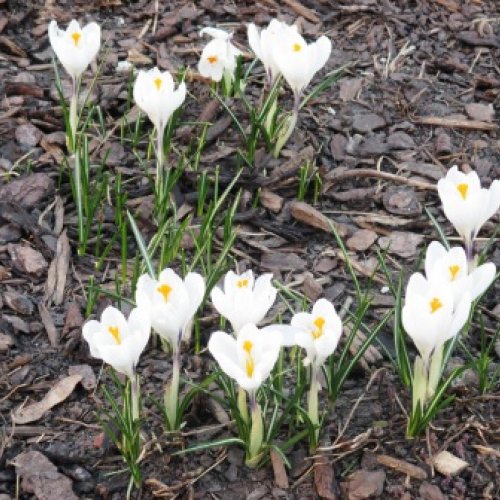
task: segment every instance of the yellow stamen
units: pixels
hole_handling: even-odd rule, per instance
[[[212,56],[208,56],[207,59],[210,64],[213,64],[217,62],[218,61],[218,57],[214,55]]]
[[[245,340],[243,344],[243,349],[246,351],[248,355],[246,361],[246,372],[248,377],[251,378],[253,375],[255,366],[253,358],[251,355],[251,351],[253,347],[253,343],[249,340]]]
[[[73,39],[75,47],[76,46],[78,46],[79,41],[81,37],[81,34],[77,32],[75,32],[71,34],[72,39]]]
[[[245,279],[241,279],[236,282],[237,287],[240,288],[244,288],[248,287],[249,283],[249,281],[246,277]]]
[[[154,79],[153,83],[154,83],[158,91],[159,91],[162,85],[162,80],[161,78],[157,78],[155,79]]]
[[[114,326],[109,326],[108,328],[108,332],[111,334],[115,341],[118,345],[121,344],[121,337],[120,332],[118,327]]]
[[[456,277],[460,270],[460,266],[455,264],[456,265],[453,265],[449,266],[449,270],[451,277],[451,281],[453,281],[457,278]]]
[[[322,336],[324,332],[325,319],[324,318],[320,316],[320,317],[316,318],[313,323],[316,327],[316,329],[312,331],[312,335],[315,340],[316,340]]]
[[[250,378],[253,376],[254,370],[254,362],[252,357],[250,356],[249,355],[246,361],[246,372],[248,377]]]
[[[297,43],[296,42],[293,46],[293,51],[295,52],[299,52],[303,49],[302,48],[301,44]]]
[[[163,297],[166,303],[167,301],[168,303],[169,295],[171,293],[172,289],[168,284],[161,284],[157,289],[157,290]]]
[[[442,307],[443,307],[443,305],[440,299],[436,297],[434,297],[429,303],[431,310],[432,315],[434,313]]]
[[[463,199],[464,200],[468,199],[467,198],[468,190],[469,187],[467,183],[461,183],[456,186],[459,192]]]

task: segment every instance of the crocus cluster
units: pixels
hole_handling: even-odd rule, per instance
[[[428,402],[434,395],[443,371],[443,345],[458,334],[468,320],[472,304],[490,285],[495,278],[496,268],[492,262],[477,266],[473,254],[473,242],[484,222],[496,212],[500,204],[500,181],[494,181],[489,190],[481,188],[477,173],[462,174],[454,165],[445,178],[438,181],[438,190],[445,214],[455,227],[464,240],[465,248],[459,247],[446,248],[435,240],[427,247],[425,262],[425,274],[415,273],[410,277],[406,291],[405,304],[402,310],[402,321],[404,329],[412,339],[419,352],[415,362],[413,377],[413,411],[423,410]]]
[[[119,310],[109,307],[104,310],[100,321],[92,320],[83,325],[83,336],[89,345],[91,355],[102,360],[131,379],[133,389],[137,390],[136,375],[136,368],[139,358],[149,339],[151,328],[169,345],[173,353],[173,367],[172,378],[165,391],[165,411],[169,428],[173,429],[178,427],[177,403],[179,386],[180,366],[180,348],[182,340],[189,334],[194,316],[202,301],[205,291],[204,279],[198,273],[190,273],[183,279],[171,269],[167,268],[161,272],[157,281],[148,275],[142,275],[138,280],[135,297],[137,307],[132,310],[127,321]],[[133,393],[134,400],[137,401],[138,395]]]
[[[292,114],[283,119],[276,140],[275,153],[277,157],[283,145],[287,142],[297,123],[299,110],[304,91],[318,71],[326,64],[331,52],[331,42],[326,36],[322,36],[314,42],[308,44],[299,32],[297,25],[289,25],[274,18],[265,29],[259,30],[254,23],[249,24],[247,32],[249,45],[254,54],[263,63],[266,73],[268,87],[271,89],[281,75],[293,91],[294,103]],[[228,85],[234,78],[237,58],[242,52],[231,43],[232,34],[216,28],[203,28],[200,33],[209,35],[213,38],[204,48],[199,61],[198,70],[202,76],[209,78],[215,82],[220,82],[223,76]]]
[[[248,393],[250,403],[251,421],[251,436],[247,459],[247,464],[252,465],[258,461],[262,446],[263,432],[261,409],[256,399],[256,391],[269,376],[277,360],[282,347],[297,345],[303,348],[307,354],[303,364],[310,367],[310,384],[308,402],[308,411],[311,422],[319,428],[318,394],[319,388],[319,371],[326,360],[335,350],[341,335],[342,325],[333,305],[325,299],[319,299],[314,305],[311,313],[299,312],[292,317],[290,325],[274,324],[262,328],[258,327],[275,301],[277,291],[271,282],[272,274],[265,274],[254,280],[252,270],[239,275],[231,271],[226,274],[223,288],[215,287],[211,294],[212,303],[219,313],[229,321],[233,329],[232,335],[219,331],[212,334],[208,346],[209,350],[225,373],[236,381],[240,388]],[[240,392],[240,413],[245,415],[246,411],[241,402]],[[243,402],[247,398],[243,392]]]

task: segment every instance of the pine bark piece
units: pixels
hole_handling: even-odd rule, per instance
[[[290,210],[292,217],[301,222],[313,227],[317,228],[330,234],[332,234],[332,226],[338,232],[339,236],[344,237],[347,235],[348,231],[347,227],[332,220],[327,217],[318,210],[305,202],[294,201],[290,203]]]
[[[388,467],[414,478],[423,480],[427,479],[427,474],[424,469],[415,465],[409,463],[403,460],[398,459],[387,455],[378,455],[376,458],[377,462]]]

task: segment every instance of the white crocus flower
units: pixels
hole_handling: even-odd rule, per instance
[[[181,106],[185,99],[186,93],[186,87],[184,82],[180,83],[176,90],[172,76],[168,71],[162,72],[156,67],[147,71],[140,70],[135,82],[133,92],[134,98],[137,104],[147,115],[156,128],[159,133],[163,131],[173,113]]]
[[[78,94],[80,78],[82,74],[97,55],[101,42],[101,33],[100,26],[95,23],[90,23],[82,28],[76,20],[71,21],[66,31],[58,29],[57,22],[52,19],[48,29],[49,41],[56,55],[63,66],[72,79],[72,94],[70,102],[68,146],[71,152],[76,150],[76,135],[78,123]],[[79,156],[76,155],[75,161],[79,161]]]
[[[287,30],[276,37],[276,42],[273,49],[273,59],[285,79],[293,91],[295,98],[295,108],[299,108],[300,98],[304,90],[309,84],[316,73],[326,64],[331,52],[331,42],[326,36],[322,36],[316,41],[308,45],[303,37],[297,31]]]
[[[190,332],[193,318],[203,299],[205,292],[205,283],[203,277],[196,273],[188,273],[183,281],[172,269],[168,268],[162,271],[157,281],[146,274],[141,276],[138,281],[135,296],[137,305],[147,311],[153,328],[164,340],[168,341],[173,351],[172,378],[166,387],[164,400],[168,426],[170,430],[178,429],[181,424],[179,420],[179,412],[178,397],[180,378],[180,352],[181,342]]]
[[[230,322],[234,331],[238,336],[240,330],[248,323],[257,325],[262,321],[276,299],[277,289],[271,284],[272,274],[268,273],[261,276],[254,281],[253,271],[249,270],[239,275],[232,271],[228,271],[224,279],[224,284],[223,288],[216,286],[211,293],[211,299],[214,306],[218,312]]]
[[[335,310],[334,306],[327,299],[319,299],[314,305],[311,313],[301,312],[294,315],[291,322],[291,326],[296,330],[295,337],[295,342],[306,350],[307,356],[304,364],[311,364],[320,367],[325,361],[335,350],[339,341],[342,331],[342,325],[341,320]]]
[[[92,320],[85,323],[83,327],[83,336],[89,345],[91,355],[102,360],[111,366],[117,371],[133,379],[140,355],[146,346],[150,336],[151,324],[147,313],[139,308],[132,309],[128,321],[118,309],[110,306],[103,311],[100,321]]]
[[[472,171],[466,174],[459,171],[457,166],[453,166],[444,178],[440,179],[437,186],[445,215],[465,241],[468,257],[472,261],[472,248],[473,242],[484,223],[496,213],[500,206],[500,180],[494,180],[489,189],[481,188],[479,177],[476,172]]]
[[[76,81],[95,58],[99,50],[101,42],[101,33],[100,26],[93,22],[88,24],[82,28],[76,20],[71,21],[66,31],[58,29],[57,21],[52,20],[48,28],[49,40],[51,45],[59,60],[69,75]]]
[[[145,273],[138,279],[135,298],[137,305],[149,313],[153,329],[164,339],[168,341],[174,350],[178,348],[181,341],[189,332],[193,318],[202,301],[205,291],[205,285],[203,277],[196,273],[188,273],[183,281],[172,269],[168,268],[162,271],[157,281]]]
[[[402,310],[402,324],[407,334],[411,337],[425,364],[429,361],[431,354],[437,350],[448,340],[457,335],[468,319],[471,306],[471,297],[465,286],[458,302],[455,298],[455,294],[451,287],[439,281],[428,280],[420,273],[414,273],[410,278],[407,287],[404,306]]]
[[[270,87],[272,85],[280,73],[280,69],[275,59],[275,53],[274,49],[280,37],[298,33],[296,25],[289,25],[276,19],[272,19],[267,28],[262,29],[260,32],[254,23],[249,23],[247,31],[249,44],[252,50],[265,67],[268,80]]]
[[[185,99],[186,95],[186,87],[184,82],[181,82],[175,90],[173,77],[168,71],[162,72],[156,67],[147,71],[140,70],[136,79],[133,90],[134,99],[141,110],[145,112],[156,128],[157,138],[157,185],[161,186],[161,182],[163,171],[163,140],[165,128],[173,113],[181,106]]]
[[[310,384],[308,396],[308,416],[313,424],[319,426],[318,392],[320,388],[319,377],[320,368],[326,360],[336,350],[342,331],[342,323],[332,303],[325,299],[319,299],[313,306],[311,313],[301,312],[294,315],[290,324],[295,330],[295,342],[306,350],[307,356],[304,361],[304,365],[310,365]],[[315,449],[319,436],[319,428],[315,432],[315,443],[311,443],[311,452]]]
[[[219,331],[212,334],[208,345],[208,349],[225,373],[236,381],[239,386],[250,393],[254,393],[270,374],[278,358],[280,350],[280,342],[271,335],[264,335],[254,324],[247,324],[242,329],[236,340],[232,335]]]
[[[256,391],[269,376],[278,358],[281,346],[278,336],[268,335],[261,331],[253,324],[246,324],[241,330],[239,335],[236,339],[231,335],[218,331],[212,334],[208,344],[208,349],[222,369],[228,376],[236,381],[239,386],[238,403],[241,418],[248,421],[246,395],[248,392],[251,414],[251,426],[247,444],[247,465],[252,466],[256,465],[260,459],[264,434],[264,428],[261,409],[256,399]]]
[[[443,245],[436,241],[432,241],[429,246],[426,253],[425,266],[425,274],[430,283],[443,284],[450,287],[453,293],[455,301],[459,300],[461,295],[464,290],[468,291],[472,300],[478,298],[491,285],[496,273],[496,266],[491,262],[483,264],[475,268],[468,272],[469,265],[465,251],[462,247],[454,247],[448,250]]]
[[[231,43],[232,34],[216,28],[207,27],[200,31],[200,35],[207,34],[213,38],[204,48],[201,55],[198,66],[198,70],[203,77],[208,78],[216,82],[221,81],[223,77],[231,81],[234,77],[234,73],[236,66],[236,59],[242,52]]]

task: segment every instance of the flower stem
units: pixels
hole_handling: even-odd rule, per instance
[[[71,152],[76,152],[76,137],[78,118],[78,87],[79,87],[77,79],[73,77],[72,82],[72,93],[70,101],[70,113],[69,117],[70,127],[70,136],[68,145]]]
[[[180,344],[175,346],[174,345],[173,358],[172,379],[166,388],[165,397],[165,406],[169,429],[174,431],[177,427],[177,415],[178,397],[180,377]]]
[[[157,197],[162,192],[163,188],[163,176],[164,162],[163,147],[164,127],[160,127],[157,131],[156,164],[156,187]]]
[[[314,432],[314,442],[310,443],[311,451],[315,451],[318,442],[319,436],[319,421],[318,398],[319,387],[318,374],[318,367],[313,363],[311,366],[311,370],[310,387],[308,395],[308,415],[311,422],[316,428]]]
[[[465,250],[467,259],[468,269],[468,273],[470,274],[476,267],[476,263],[474,253],[474,240],[475,239],[472,238],[465,240]]]
[[[140,387],[138,379],[138,375],[134,374],[130,380],[131,384],[131,395],[132,413],[132,417],[134,421],[139,420],[140,416],[139,402],[140,400]]]

